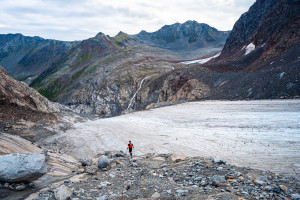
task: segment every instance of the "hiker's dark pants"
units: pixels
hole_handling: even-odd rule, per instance
[[[131,157],[132,155],[132,148],[129,148],[129,151]]]

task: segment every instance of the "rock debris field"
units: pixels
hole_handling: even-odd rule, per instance
[[[97,163],[92,163],[92,165],[79,168],[76,173],[78,174],[69,179],[51,186],[37,193],[31,195],[28,199],[33,199],[64,200],[70,197],[74,200],[84,199],[107,200],[112,200],[116,199],[120,200],[135,199],[143,200],[148,199],[187,199],[228,200],[261,199],[287,199],[297,200],[300,198],[299,191],[300,183],[293,178],[287,178],[283,176],[269,172],[227,165],[224,161],[216,159],[211,160],[199,157],[189,158],[183,160],[176,158],[172,155],[162,154],[157,155],[149,154],[131,159],[127,157],[122,153],[112,152],[106,152],[106,156],[100,156],[97,169]],[[110,164],[105,168],[99,168],[99,163],[103,164],[103,157],[110,160]]]
[[[256,168],[299,178],[300,166],[300,100],[258,100],[256,101],[212,101],[194,102],[126,114],[116,117],[89,121],[75,124],[75,128],[64,133],[58,134],[45,141],[45,145],[49,148],[64,153],[70,154],[79,159],[87,156],[91,158],[100,152],[111,151],[125,151],[129,139],[135,145],[134,155],[144,155],[148,153],[165,154],[171,154],[180,156],[201,157],[212,157],[224,159],[229,163],[239,166]]]

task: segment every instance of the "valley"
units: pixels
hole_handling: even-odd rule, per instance
[[[27,36],[20,33],[0,34],[0,199],[54,200],[81,199],[107,200],[114,199],[190,199],[224,200],[269,199],[300,200],[300,195],[300,122],[300,0],[257,0],[234,24],[232,30],[219,30],[207,24],[192,20],[165,25],[151,33],[143,30],[132,35],[121,31],[115,36],[94,32],[90,38],[77,41],[63,41]],[[134,143],[133,157],[129,156],[127,148],[129,139]],[[226,5],[243,5],[242,1],[227,1]],[[86,7],[98,1],[84,1]],[[130,13],[130,9],[118,9],[117,13],[125,11]],[[213,17],[220,11],[210,10]],[[140,20],[140,14],[132,16]],[[30,14],[33,9],[24,9]],[[90,10],[82,13],[93,14]],[[73,1],[75,6],[81,1]],[[118,15],[114,12],[111,19]],[[50,4],[57,1],[46,1]]]

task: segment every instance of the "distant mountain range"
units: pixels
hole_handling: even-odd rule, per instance
[[[48,40],[38,37],[27,37],[20,34],[0,34],[0,65],[4,67],[7,72],[15,78],[23,81],[30,82],[46,69],[51,66],[54,61],[62,56],[72,48],[78,44],[78,42],[67,42],[52,40]]]
[[[47,98],[68,106],[78,113],[106,117],[118,115],[127,110],[135,110],[187,101],[210,99],[227,99],[234,100],[257,99],[290,98],[298,98],[300,94],[299,72],[300,68],[300,4],[298,0],[257,0],[249,10],[236,22],[232,31],[219,31],[207,25],[191,21],[165,26],[156,32],[150,33],[143,31],[136,35],[131,35],[121,32],[113,38],[100,32],[94,37],[86,40],[75,42],[65,42],[42,39],[38,37],[26,37],[19,34],[0,35],[0,63],[14,78],[25,81]]]
[[[95,51],[94,54],[98,56],[99,49],[105,46],[105,51],[111,48],[110,52],[124,46],[139,48],[139,51],[156,56],[167,55],[166,58],[170,55],[175,54],[172,58],[183,59],[176,51],[184,54],[186,52],[188,58],[195,58],[188,52],[196,51],[195,56],[200,56],[197,51],[203,51],[202,54],[212,51],[220,51],[224,45],[229,32],[219,31],[206,24],[200,24],[195,21],[188,21],[182,24],[177,23],[173,25],[163,27],[155,33],[148,33],[144,31],[136,35],[131,35],[121,32],[116,36],[111,38],[100,32],[96,37],[87,40],[81,41],[68,42],[44,39],[39,37],[30,37],[19,34],[0,34],[0,65],[4,67],[14,78],[30,83],[45,70],[49,70],[48,68],[72,52],[82,48],[88,51]],[[103,43],[95,43],[98,37],[103,37]],[[156,48],[152,54],[153,48]]]

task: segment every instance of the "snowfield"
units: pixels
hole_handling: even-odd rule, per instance
[[[134,154],[159,153],[171,153],[181,155],[223,158],[228,163],[240,166],[247,166],[299,177],[300,169],[300,100],[262,100],[260,101],[209,101],[186,103],[178,105],[131,113],[116,117],[96,120],[75,124],[75,129],[56,135],[49,142],[55,142],[60,144],[62,152],[69,153],[78,158],[85,157],[91,157],[103,151],[120,150],[125,151],[129,139],[135,145]]]

